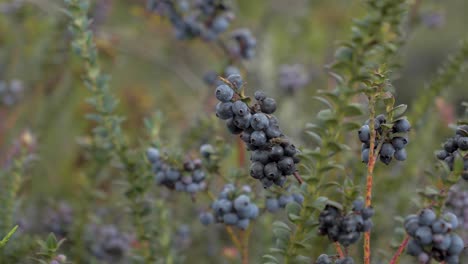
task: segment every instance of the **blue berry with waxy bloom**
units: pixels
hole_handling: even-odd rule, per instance
[[[225,84],[221,84],[216,88],[215,95],[218,100],[222,102],[227,102],[231,101],[234,95],[234,90],[233,92],[232,88]]]

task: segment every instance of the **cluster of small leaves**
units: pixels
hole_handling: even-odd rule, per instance
[[[65,0],[71,20],[69,28],[73,36],[73,40],[72,47],[75,53],[81,57],[84,61],[86,70],[84,78],[84,82],[86,86],[93,95],[86,101],[95,108],[96,113],[86,115],[90,119],[98,124],[94,129],[95,139],[95,144],[101,148],[110,151],[116,149],[119,156],[125,146],[124,138],[122,134],[121,125],[124,119],[114,113],[118,103],[117,99],[111,93],[109,87],[109,77],[101,72],[101,68],[98,61],[97,49],[95,45],[92,32],[90,28],[92,21],[88,18],[87,13],[89,9],[89,1],[69,0]]]
[[[250,196],[251,191],[250,188],[244,188],[238,189],[232,184],[226,184],[215,201],[211,204],[212,213],[207,212],[201,213],[199,217],[202,224],[208,225],[216,221],[218,223],[223,223],[229,226],[235,226],[245,231],[249,226],[251,221],[256,219],[259,214],[259,209],[251,200]]]
[[[324,210],[320,213],[318,230],[320,235],[327,236],[333,242],[337,242],[346,247],[357,242],[361,236],[362,233],[367,232],[372,228],[372,222],[371,218],[374,214],[374,211],[372,207],[365,207],[363,200],[357,199],[359,200],[354,201],[352,211],[345,215],[343,214],[342,210],[332,204],[327,205]]]
[[[380,150],[377,154],[380,158],[381,162],[387,165],[392,161],[393,157],[399,161],[404,161],[407,157],[405,147],[408,143],[408,133],[411,127],[407,119],[403,117],[394,121],[393,124],[388,124],[385,115],[379,115],[374,119],[375,141],[374,148]],[[371,133],[368,119],[365,124],[359,129],[358,134],[359,139],[362,143],[361,158],[364,163],[368,163],[369,161]],[[387,132],[391,131],[391,133]]]
[[[433,103],[433,99],[442,92],[442,90],[454,85],[461,75],[466,71],[467,67],[466,67],[468,60],[468,39],[466,39],[461,42],[460,47],[453,55],[448,57],[447,61],[438,70],[435,78],[425,86],[425,90],[420,97],[419,96],[413,104],[412,111],[410,114],[412,120],[423,120],[422,118]]]
[[[64,239],[58,240],[57,239],[54,234],[49,234],[46,240],[39,240],[37,241],[40,247],[38,254],[37,252],[38,258],[34,259],[42,264],[64,264],[68,263],[66,256],[62,254],[58,254],[59,249],[65,241]]]
[[[419,263],[424,264],[430,263],[431,259],[449,264],[455,264],[459,263],[459,256],[464,248],[464,242],[458,235],[453,233],[452,230],[458,227],[458,221],[457,216],[452,213],[446,213],[438,219],[436,214],[432,209],[426,208],[421,211],[418,215],[410,215],[406,217],[404,224],[405,230],[411,238],[406,249],[408,254],[417,257]]]
[[[225,84],[221,84],[216,88],[215,95],[219,102],[216,107],[216,114],[219,119],[226,120],[226,125],[229,131],[233,134],[240,134],[240,138],[246,143],[247,147],[251,152],[251,160],[250,175],[254,178],[260,180],[265,188],[268,188],[275,184],[282,187],[285,183],[288,175],[291,175],[296,172],[296,165],[300,160],[297,155],[299,152],[296,148],[284,135],[280,129],[277,118],[273,114],[276,110],[276,101],[272,98],[266,96],[264,92],[258,91],[255,94],[256,104],[250,107],[245,101],[249,101],[243,95],[242,86],[243,82],[240,75],[231,75],[225,80]]]
[[[267,195],[265,202],[265,207],[268,212],[274,213],[278,211],[282,208],[285,209],[288,204],[295,203],[301,206],[304,200],[304,196],[299,192],[293,192],[288,189],[292,188],[288,188],[282,192],[271,192],[271,194]]]
[[[175,189],[176,191],[187,192],[193,194],[197,192],[202,191],[206,188],[206,175],[202,168],[202,162],[200,159],[188,160],[183,163],[182,169],[179,169],[167,163],[161,158],[159,149],[154,148],[147,148],[147,158],[151,164],[153,172],[155,175],[155,180],[157,184],[165,186],[170,189]]]
[[[24,94],[24,86],[22,81],[17,79],[14,79],[9,82],[2,80],[0,80],[0,99],[1,103],[5,106],[10,107],[16,104],[20,101]]]
[[[303,65],[299,64],[295,64],[289,65],[285,64],[280,67],[278,75],[278,83],[280,90],[284,93],[289,95],[293,95],[303,88],[309,83],[310,79],[309,75]]]
[[[319,256],[316,261],[315,264],[353,264],[355,263],[353,259],[354,258],[348,257],[341,258],[334,256],[331,257],[325,254],[323,254]],[[333,261],[334,260],[336,261]]]
[[[437,151],[436,156],[437,158],[445,163],[451,171],[456,171],[461,173],[463,179],[468,181],[468,125],[462,125],[456,128],[456,136],[447,139],[443,146],[445,149]]]

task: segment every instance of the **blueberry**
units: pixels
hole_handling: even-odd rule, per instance
[[[451,237],[450,235],[436,234],[433,237],[434,247],[440,250],[447,251],[451,244]]]
[[[358,134],[359,139],[362,143],[366,143],[370,141],[370,135],[371,137],[370,130],[370,129],[368,125],[364,125],[359,129]]]
[[[236,74],[240,74],[240,70],[237,67],[233,66],[229,66],[225,68],[224,72],[224,76],[228,77],[228,76]]]
[[[458,147],[463,151],[467,151],[468,149],[468,136],[464,136],[466,137],[460,137],[457,142]]]
[[[245,131],[243,131],[240,135],[241,140],[245,142],[246,143],[250,143],[251,135],[249,132]]]
[[[194,193],[200,191],[200,185],[196,183],[192,183],[188,184],[186,188],[187,190],[187,192],[192,193]]]
[[[283,147],[279,146],[280,145],[276,145],[272,147],[269,153],[269,159],[274,160],[272,161],[277,161],[283,158],[284,152],[284,151]]]
[[[408,139],[403,137],[394,137],[391,142],[394,148],[397,150],[403,149],[407,144],[408,143]]]
[[[414,239],[411,239],[408,243],[406,250],[407,254],[411,255],[412,256],[417,256],[423,252],[422,246]]]
[[[227,79],[237,90],[240,90],[243,84],[243,82],[242,77],[238,74],[231,74],[233,75],[229,75]]]
[[[336,264],[353,264],[355,263],[353,259],[350,257],[346,257],[342,259],[338,259],[335,263]]]
[[[458,255],[463,251],[464,247],[464,241],[458,235],[454,234],[452,234],[451,237],[451,242],[450,246],[447,251],[449,255]]]
[[[267,140],[265,133],[262,131],[254,131],[251,135],[251,139],[250,143],[255,146],[260,147],[264,146],[266,144]]]
[[[381,114],[377,116],[376,116],[375,120],[378,122],[380,123],[378,124],[384,124],[386,123],[386,119],[385,115]]]
[[[224,214],[223,219],[224,223],[228,225],[236,225],[239,220],[238,216],[236,214],[232,213],[226,213],[228,214]]]
[[[204,172],[200,170],[195,170],[197,171],[194,171],[192,175],[193,181],[197,182],[198,183],[202,182],[205,178],[206,176]]]
[[[225,31],[226,31],[229,26],[230,22],[229,21],[226,17],[222,16],[217,16],[213,21],[211,28],[212,29],[214,33],[219,34]]]
[[[293,159],[290,157],[284,157],[279,161],[277,165],[279,170],[283,172],[284,174],[289,175],[295,172],[295,167]]]
[[[254,114],[251,120],[251,125],[253,129],[258,130],[262,130],[266,129],[269,125],[269,120],[267,116],[265,114],[261,113],[257,113],[255,114]]]
[[[321,255],[317,258],[317,259],[315,263],[318,264],[332,264],[332,261],[328,255],[324,254],[323,254]]]
[[[353,204],[352,210],[356,212],[362,211],[365,207],[365,203],[363,199],[358,199],[354,201],[353,200],[352,206]]]
[[[276,101],[272,98],[271,98],[268,97],[263,100],[261,105],[260,107],[262,112],[268,114],[273,114],[276,110]]]
[[[417,216],[413,215],[408,217],[405,219],[404,227],[407,233],[412,236],[415,236],[416,232],[419,227],[419,219]]]
[[[458,255],[455,255],[451,256],[447,256],[445,260],[446,264],[456,264],[460,263],[460,257]]]
[[[273,213],[279,210],[279,208],[280,208],[278,199],[274,198],[268,198],[266,201],[266,208],[269,212]]]
[[[395,149],[392,144],[388,143],[384,143],[380,151],[380,155],[386,157],[392,157],[395,153]]]
[[[421,226],[423,227],[420,227],[416,230],[415,237],[422,245],[427,245],[431,244],[432,240],[432,233],[430,228],[426,226]]]
[[[450,223],[452,229],[456,229],[457,228],[459,223],[456,215],[450,212],[446,212],[445,214],[444,212],[443,218]]]
[[[237,227],[241,229],[242,230],[246,230],[248,227],[250,223],[250,220],[248,219],[241,219],[243,220],[239,220],[237,223]]]
[[[199,215],[199,219],[202,224],[206,226],[214,222],[214,216],[210,213],[204,212]]]
[[[146,155],[148,159],[151,163],[156,163],[160,158],[160,153],[158,149],[154,148],[148,148],[146,152]]]
[[[257,161],[265,165],[269,162],[269,152],[265,150],[255,150],[257,151],[253,151],[251,157],[251,161]]]
[[[246,195],[239,195],[234,201],[234,208],[237,210],[243,210],[248,207],[248,206],[250,203],[250,198]]]
[[[262,184],[265,189],[269,188],[270,187],[274,184],[273,180],[270,179],[266,177],[265,177],[261,179]]]
[[[272,162],[265,165],[264,170],[264,174],[268,179],[273,180],[280,176],[280,173],[275,162]]]
[[[222,102],[228,102],[232,99],[234,95],[234,91],[228,85],[224,84],[222,84],[216,88],[215,95],[218,100]]]
[[[369,219],[367,221],[366,219],[363,223],[362,228],[362,232],[366,232],[370,231],[373,226],[373,222]]]
[[[250,167],[250,174],[253,178],[258,179],[262,179],[260,178],[264,177],[264,166],[262,163],[258,162],[253,162]]]
[[[433,232],[436,233],[440,234],[442,233],[446,233],[451,229],[451,225],[448,223],[442,220],[436,220],[436,221],[432,223],[431,227]]]
[[[427,253],[423,252],[421,252],[418,256],[418,262],[422,264],[425,264],[429,263],[430,259],[430,257]]]
[[[228,119],[226,123],[226,126],[230,132],[230,133],[235,134],[239,134],[243,132],[243,130],[239,128],[234,124],[234,120],[231,118],[232,119]]]
[[[399,149],[401,150],[397,150],[394,155],[395,159],[399,161],[405,161],[407,158],[407,153],[405,149]]]
[[[435,221],[437,217],[434,211],[430,209],[426,208],[427,209],[423,209],[419,215],[419,224],[425,226],[429,226]]]
[[[216,116],[221,119],[224,120],[226,120],[232,118],[234,115],[232,109],[232,105],[234,105],[230,102],[221,102],[216,105]]]
[[[436,152],[436,156],[439,160],[443,160],[449,156],[449,153],[444,150],[441,150]]]
[[[293,144],[288,144],[284,146],[284,154],[287,156],[292,157],[298,153],[298,151],[295,145]]]
[[[176,170],[172,169],[167,172],[166,177],[167,179],[174,182],[178,180],[181,176],[180,172]]]
[[[385,164],[388,165],[391,163],[392,159],[391,155],[390,157],[384,156],[380,156],[380,161]]]
[[[444,143],[444,147],[445,151],[449,152],[447,153],[452,153],[458,149],[458,146],[456,141],[452,138],[449,139]]]
[[[248,129],[250,126],[252,116],[250,113],[246,113],[246,114],[242,116],[238,115],[235,116],[233,120],[234,124],[234,125],[243,130]]]
[[[266,94],[262,91],[256,91],[254,95],[254,98],[258,101],[262,101],[266,99]]]
[[[243,102],[239,100],[235,102],[234,101],[232,108],[233,111],[235,115],[239,116],[243,116],[249,114],[250,114],[250,112],[248,106]]]
[[[269,123],[271,124],[266,128],[265,132],[267,136],[269,139],[281,137],[282,133],[278,125],[277,124],[273,124]]]
[[[229,213],[231,211],[233,207],[232,202],[226,199],[222,199],[217,201],[217,207],[220,209],[218,210],[224,214]]]
[[[294,198],[290,195],[281,195],[278,200],[279,200],[279,203],[280,207],[284,208],[288,204],[294,201]]]
[[[367,164],[369,161],[369,159],[370,149],[368,148],[364,149],[363,149],[361,153],[361,158],[362,162]]]
[[[253,219],[257,218],[259,214],[259,210],[257,206],[254,204],[249,204],[248,209],[248,215],[247,215],[249,219]]]
[[[411,126],[407,119],[400,119],[396,121],[393,126],[393,131],[397,133],[404,132],[408,132],[410,130]]]
[[[292,195],[295,202],[297,202],[297,203],[302,205],[304,200],[304,196],[302,194],[298,193],[293,193]]]

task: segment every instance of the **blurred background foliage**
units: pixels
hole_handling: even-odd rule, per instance
[[[79,60],[69,52],[71,38],[61,0],[1,0],[0,5],[0,79],[8,84],[19,80],[22,88],[15,103],[3,102],[0,106],[0,152],[2,163],[6,162],[10,147],[27,128],[36,138],[37,159],[29,169],[20,191],[21,207],[17,211],[16,219],[39,220],[47,215],[46,208],[65,200],[71,204],[79,203],[83,182],[83,167],[88,167],[83,149],[93,126],[83,116],[91,109],[84,101],[88,94],[79,77],[83,74]],[[188,152],[197,151],[200,145],[220,137],[228,144],[235,145],[235,138],[228,135],[220,122],[213,119],[213,88],[202,82],[205,72],[222,68],[225,62],[221,50],[200,40],[180,41],[175,39],[170,22],[147,11],[143,0],[92,0],[93,28],[104,69],[112,76],[110,86],[121,102],[118,112],[125,114],[126,120],[123,124],[132,145],[138,146],[146,135],[143,119],[160,110],[164,117],[161,133],[165,146],[184,149]],[[366,13],[362,1],[336,0],[237,0],[232,2],[236,15],[234,27],[249,27],[257,39],[257,57],[245,63],[248,95],[260,88],[279,101],[278,114],[283,129],[297,144],[305,147],[313,145],[304,133],[305,123],[312,121],[323,106],[311,98],[320,90],[334,87],[323,68],[330,63],[340,40],[349,39],[352,20]],[[422,120],[410,120],[423,123],[412,137],[407,162],[389,167],[377,166],[375,200],[377,213],[372,248],[379,248],[375,263],[387,259],[392,252],[390,245],[399,241],[394,228],[400,225],[393,217],[410,214],[418,208],[413,202],[416,188],[423,188],[429,181],[425,173],[435,161],[433,153],[453,131],[448,127],[465,113],[460,102],[468,100],[468,79],[466,73],[451,87],[446,87],[431,103]],[[425,93],[424,87],[435,75],[442,62],[457,49],[460,40],[468,35],[466,30],[468,2],[464,0],[409,0],[410,7],[404,29],[406,41],[397,56],[402,68],[393,72],[397,103],[407,103],[411,112],[413,103]],[[188,225],[190,230],[189,245],[179,246],[188,260],[201,260],[193,263],[236,263],[237,259],[222,229],[207,229],[198,222],[197,209],[187,195],[164,199],[166,207],[173,208],[171,218],[174,237],[180,225]],[[118,191],[119,174],[111,169],[101,174],[99,191],[109,195],[95,203],[96,208],[106,212],[100,221],[117,225],[130,232],[118,193],[111,192],[115,185]],[[291,94],[280,88],[279,73],[283,64],[301,64],[308,77],[307,86]],[[271,244],[270,223],[281,215],[267,215],[256,226],[251,244],[251,260],[255,264]],[[362,172],[362,168],[355,168],[360,154],[358,141],[350,137],[355,161],[346,163],[348,173]],[[236,167],[236,152],[234,148],[223,164],[224,174]],[[168,194],[155,187],[158,197]],[[356,181],[364,183],[365,177],[360,175]],[[356,247],[355,255],[360,254],[360,247]]]

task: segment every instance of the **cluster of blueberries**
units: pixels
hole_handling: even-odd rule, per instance
[[[232,39],[235,40],[235,44],[237,44],[230,47],[230,51],[231,55],[245,59],[252,59],[255,55],[256,42],[257,42],[255,37],[252,34],[250,30],[245,28],[235,30],[232,34]]]
[[[462,186],[456,185],[450,189],[446,205],[449,211],[453,212],[458,218],[460,227],[468,232],[468,190],[461,188]],[[465,238],[468,239],[468,237]]]
[[[285,93],[291,95],[295,94],[298,91],[306,86],[309,82],[309,76],[303,65],[299,64],[287,65],[281,65],[279,72],[279,81],[278,79],[279,88]]]
[[[235,98],[236,93],[242,89],[242,79],[240,75],[230,75],[227,79],[228,83],[221,84],[216,88],[215,95],[219,102],[216,107],[216,116],[221,119],[226,121],[227,128],[233,134],[239,134],[241,139],[246,143],[247,147],[251,152],[251,160],[250,175],[254,178],[260,180],[265,188],[271,187],[274,184],[282,187],[286,181],[286,176],[291,175],[296,172],[296,164],[300,161],[296,147],[284,136],[279,127],[278,120],[273,114],[276,110],[276,101],[272,98],[266,96],[264,92],[260,91],[255,92],[255,98],[257,102],[254,106],[250,107],[240,99]]]
[[[374,126],[376,133],[376,138],[374,148],[377,148],[382,141],[382,146],[378,154],[381,162],[387,165],[391,162],[393,158],[399,161],[403,161],[407,159],[407,154],[405,147],[408,143],[408,139],[407,134],[410,130],[411,126],[408,120],[404,118],[399,119],[394,122],[392,128],[392,133],[397,135],[384,138],[383,131],[383,125],[387,123],[385,115],[380,114],[374,120]],[[364,163],[368,163],[369,161],[371,133],[368,119],[365,124],[359,129],[358,134],[359,138],[362,143],[361,154],[361,158]]]
[[[339,208],[332,205],[327,205],[324,210],[320,213],[318,230],[320,235],[324,236],[327,235],[330,240],[334,242],[338,242],[345,247],[347,247],[357,242],[361,236],[361,234],[370,230],[373,225],[371,218],[374,214],[374,209],[371,207],[365,207],[364,201],[360,199],[353,201],[352,212],[345,215],[343,215]]]
[[[334,263],[333,260],[333,258],[325,254],[323,254],[319,256],[315,263],[316,264],[353,264],[355,263],[353,259],[354,258],[348,257],[350,256],[339,259],[337,258]]]
[[[468,181],[468,154],[465,152],[468,151],[468,125],[463,125],[456,128],[456,136],[447,139],[443,146],[444,148],[443,150],[439,150],[436,154],[437,158],[445,162],[449,166],[450,170],[453,170],[454,164],[456,157],[463,158],[464,166],[464,171],[462,174],[462,178]]]
[[[281,208],[285,208],[287,204],[294,202],[300,204],[301,206],[304,200],[304,196],[300,193],[285,193],[283,194],[277,195],[273,197],[273,196],[268,197],[265,202],[265,207],[268,212],[274,213],[281,209]]]
[[[58,206],[50,207],[46,208],[44,220],[43,224],[46,232],[49,233],[54,233],[59,239],[67,237],[71,230],[74,217],[73,210],[71,206],[68,203],[62,202],[57,205]]]
[[[452,233],[453,229],[457,228],[458,224],[458,218],[452,213],[444,213],[439,219],[432,209],[425,208],[417,215],[410,215],[406,217],[404,224],[405,229],[411,239],[408,243],[406,250],[409,255],[417,257],[419,263],[424,264],[430,263],[431,259],[432,258],[439,262],[443,262],[447,264],[460,264],[459,257],[464,248],[464,241],[456,234]]]
[[[257,218],[259,214],[259,208],[250,200],[249,193],[251,192],[250,188],[243,188],[239,190],[232,184],[227,184],[225,186],[211,206],[213,213],[208,212],[204,212],[199,215],[200,222],[204,225],[208,225],[216,221],[218,223],[223,223],[229,226],[235,226],[243,230],[247,229],[251,221]]]
[[[161,15],[168,17],[175,30],[176,37],[179,39],[191,39],[199,37],[206,41],[212,41],[217,39],[219,35],[227,30],[234,18],[234,14],[231,12],[229,7],[223,1],[211,0],[201,0],[197,1],[192,5],[187,1],[181,1],[163,0],[149,0],[147,3],[148,10],[157,12]]]
[[[146,150],[147,157],[152,165],[152,169],[155,174],[155,179],[157,184],[165,186],[170,189],[174,189],[177,191],[187,192],[193,194],[206,188],[206,180],[205,182],[206,175],[202,168],[202,161],[199,159],[189,160],[184,162],[182,171],[164,162],[161,158],[159,150],[151,147]]]
[[[2,104],[5,106],[10,107],[16,104],[20,101],[23,96],[24,92],[24,87],[22,81],[16,79],[9,82],[1,80],[0,81],[0,104]]]
[[[88,234],[86,239],[90,241],[87,244],[91,253],[98,259],[104,263],[120,263],[128,258],[129,253],[132,247],[133,238],[130,234],[123,233],[114,225],[106,225],[98,226],[92,225],[87,230]]]

